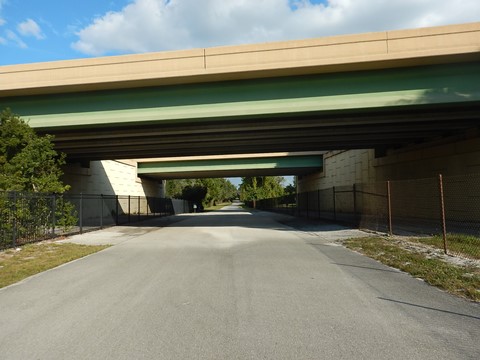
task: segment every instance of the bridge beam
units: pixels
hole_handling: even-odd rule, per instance
[[[321,154],[317,153],[313,155],[304,155],[300,154],[256,154],[229,156],[213,157],[203,157],[178,159],[158,159],[138,162],[138,173],[139,177],[144,177],[160,179],[208,178],[223,177],[254,176],[291,175],[303,175],[318,171],[323,167],[323,159]]]

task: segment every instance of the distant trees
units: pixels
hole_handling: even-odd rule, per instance
[[[293,184],[288,184],[284,189],[285,195],[296,195],[297,191],[297,179],[295,176],[293,179]]]
[[[207,207],[226,201],[231,200],[237,197],[238,193],[236,188],[229,180],[221,178],[212,178],[208,179],[194,179],[172,180],[168,180],[166,186],[166,192],[169,197],[189,200]]]
[[[284,189],[283,185],[285,181],[284,177],[278,176],[266,176],[264,177],[246,177],[242,178],[242,182],[240,186],[240,199],[243,201],[252,201],[283,196],[284,194]]]

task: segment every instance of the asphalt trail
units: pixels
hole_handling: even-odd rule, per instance
[[[480,310],[478,305],[454,297],[400,272],[336,245],[332,241],[336,236],[361,235],[358,231],[343,230],[325,226],[325,231],[303,232],[281,224],[277,215],[261,212],[247,212],[235,206],[216,212],[184,216],[158,227],[153,223],[136,228],[114,228],[75,237],[70,241],[89,243],[108,242],[117,244],[104,251],[35,276],[0,291],[0,355],[2,359],[359,359],[480,359]]]

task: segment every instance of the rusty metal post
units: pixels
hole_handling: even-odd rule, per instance
[[[441,217],[442,233],[443,237],[444,253],[447,254],[447,242],[446,221],[445,210],[444,197],[444,193],[443,178],[442,174],[439,174],[439,193],[440,197]]]
[[[387,197],[388,217],[388,231],[389,235],[393,235],[392,216],[391,195],[391,182],[389,181],[387,181]]]

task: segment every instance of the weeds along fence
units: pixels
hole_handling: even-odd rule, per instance
[[[480,174],[445,177],[441,175],[434,178],[382,182],[349,186],[341,186],[298,194],[296,201],[291,196],[273,199],[257,200],[256,207],[260,209],[291,214],[312,219],[322,219],[346,223],[365,229],[397,235],[433,235],[435,240],[432,244],[441,248],[447,253],[476,258],[480,258]]]
[[[141,221],[149,218],[167,216],[177,213],[189,212],[190,206],[187,201],[155,197],[94,195],[82,194],[50,194],[7,192],[0,192],[0,248],[8,248],[57,236],[88,231],[110,226],[126,224]]]

